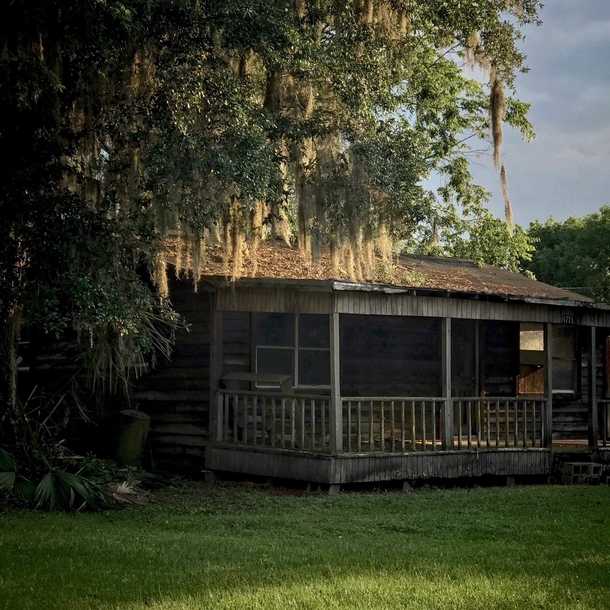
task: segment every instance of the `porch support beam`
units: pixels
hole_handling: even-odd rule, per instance
[[[544,354],[545,388],[545,395],[547,399],[546,408],[546,414],[544,432],[544,440],[543,445],[548,448],[552,448],[552,436],[553,432],[552,427],[553,405],[552,382],[553,373],[552,368],[553,361],[552,358],[552,323],[544,323]]]
[[[591,449],[596,449],[598,445],[599,432],[598,421],[596,371],[597,373],[596,350],[596,327],[592,325],[588,338],[589,361],[588,362],[588,384],[589,388],[588,395],[588,435],[589,445]]]
[[[444,404],[442,426],[442,443],[443,449],[451,449],[453,446],[454,435],[453,426],[453,404],[452,399],[451,376],[451,347],[452,343],[451,336],[451,318],[445,317],[441,323],[442,369],[442,395],[444,399]]]
[[[330,447],[331,453],[341,453],[343,450],[342,413],[342,409],[340,377],[340,342],[339,313],[335,312],[330,315],[331,371],[331,392],[330,415]]]
[[[217,394],[219,380],[222,375],[223,361],[223,335],[222,320],[223,316],[222,311],[217,311],[217,294],[214,297],[211,319],[212,324],[211,333],[210,385],[210,389],[209,430],[212,441],[219,441],[222,437],[222,396]]]

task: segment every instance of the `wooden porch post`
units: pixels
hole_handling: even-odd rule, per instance
[[[553,432],[552,427],[553,408],[552,391],[552,323],[544,323],[544,360],[545,382],[545,394],[547,399],[545,424],[544,433],[544,440],[543,445],[548,448],[552,448],[552,436]]]
[[[220,415],[222,407],[222,400],[217,400],[216,392],[218,388],[218,382],[222,374],[222,360],[223,356],[222,343],[223,332],[222,327],[222,312],[216,309],[216,298],[214,298],[212,314],[211,344],[210,349],[210,386],[209,431],[211,441],[219,441],[222,437],[222,419]]]
[[[444,404],[442,426],[442,443],[443,449],[451,449],[453,446],[454,435],[453,428],[453,404],[452,400],[451,375],[452,366],[451,359],[451,318],[446,317],[442,319],[441,330],[442,370],[442,395],[444,399]]]
[[[332,453],[341,453],[343,450],[343,433],[342,429],[343,425],[341,393],[340,388],[340,344],[339,313],[333,312],[330,316],[331,363],[331,391],[330,414],[330,448]]]
[[[589,387],[588,404],[588,430],[589,448],[596,449],[598,445],[599,432],[597,404],[597,395],[596,374],[597,370],[596,355],[596,327],[592,325],[588,338],[589,359],[588,368],[588,383]]]

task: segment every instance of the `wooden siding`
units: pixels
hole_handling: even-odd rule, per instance
[[[364,291],[341,289],[333,289],[330,282],[321,287],[320,283],[304,284],[269,285],[221,287],[218,291],[218,309],[226,311],[257,311],[299,313],[332,313],[434,317],[447,317],[459,319],[499,320],[563,324],[572,322],[581,325],[610,327],[610,310],[585,307],[576,307],[558,302],[556,306],[545,302],[536,303],[530,298],[527,303],[516,300],[501,300],[484,296],[471,298],[444,296],[433,296],[402,293],[393,294],[376,290]]]
[[[238,312],[224,311],[222,314],[222,358],[221,375],[233,372],[249,372],[253,370],[252,364],[251,325],[251,316],[249,312]]]
[[[211,325],[214,293],[203,285],[195,294],[192,284],[171,278],[170,283],[170,297],[175,308],[185,319],[189,326],[189,332],[180,329],[176,336],[176,342],[171,361],[162,360],[156,368],[139,380],[134,394],[140,409],[152,416],[149,437],[153,461],[159,468],[177,471],[193,471],[204,467],[205,447],[209,440],[210,364]]]
[[[268,312],[305,313],[329,314],[333,312],[333,296],[331,292],[321,292],[288,286],[252,289],[238,287],[230,288],[220,288],[218,292],[218,309],[224,311],[234,311],[249,312],[253,311]]]
[[[207,468],[220,471],[315,482],[325,484],[342,484],[410,480],[432,478],[477,477],[487,475],[506,476],[535,475],[551,475],[551,451],[546,449],[503,449],[491,451],[446,451],[434,453],[381,454],[326,456],[285,452],[218,447],[207,447],[206,458]]]
[[[500,320],[515,321],[564,323],[564,316],[575,317],[575,310],[570,308],[508,302],[499,302],[483,300],[429,296],[419,296],[400,294],[345,292],[335,292],[335,308],[340,313],[350,313],[372,315],[385,315],[439,317],[447,317],[459,319]]]

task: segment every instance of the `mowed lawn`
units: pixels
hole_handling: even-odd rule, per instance
[[[147,507],[92,514],[0,512],[0,609],[17,610],[26,608],[69,609],[282,609],[381,609],[610,608],[610,487],[536,487],[433,490],[405,493],[343,493],[337,496],[268,490],[251,485],[191,483],[180,489],[158,492]]]

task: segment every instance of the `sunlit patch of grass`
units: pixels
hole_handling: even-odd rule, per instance
[[[604,487],[526,487],[397,493],[322,495],[284,495],[250,486],[192,484],[181,490],[156,494],[157,502],[147,507],[95,514],[49,514],[18,512],[0,514],[0,610],[34,608],[142,610],[297,608],[409,609],[524,608],[608,608],[610,604],[610,489]]]

